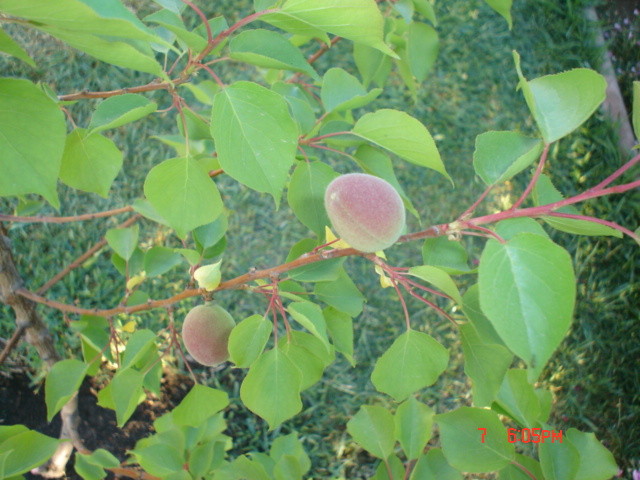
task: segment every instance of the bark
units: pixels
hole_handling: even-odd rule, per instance
[[[16,267],[11,250],[11,243],[4,226],[0,222],[0,301],[14,309],[17,332],[23,331],[26,341],[35,348],[42,360],[49,370],[61,358],[56,349],[51,335],[46,325],[36,311],[36,303],[14,292],[23,287],[22,279]],[[53,457],[44,465],[33,472],[49,478],[60,477],[65,474],[65,467],[73,451],[73,446],[84,448],[77,429],[79,420],[76,395],[63,408],[61,412],[62,425],[60,438],[72,441],[62,442]]]

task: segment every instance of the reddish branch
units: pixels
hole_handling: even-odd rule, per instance
[[[60,217],[34,216],[15,216],[3,214],[0,214],[0,221],[5,221],[27,223],[66,223],[89,220],[111,216],[133,211],[133,207],[129,206],[121,208],[100,212],[72,216]]]
[[[103,238],[92,247],[48,281],[41,287],[37,290],[37,294],[42,295],[54,285],[74,269],[81,265],[104,246],[107,244],[107,240]],[[133,224],[142,217],[140,216],[142,215],[136,214],[115,228],[125,228]]]

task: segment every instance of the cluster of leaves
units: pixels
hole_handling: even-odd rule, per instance
[[[58,208],[57,180],[74,188],[106,196],[123,162],[122,152],[101,132],[144,119],[158,109],[143,93],[163,88],[171,94],[180,134],[159,136],[178,153],[150,169],[143,185],[144,195],[129,207],[140,215],[174,229],[184,248],[139,248],[139,226],[109,230],[106,236],[115,266],[127,285],[122,307],[93,312],[62,304],[59,308],[83,315],[72,324],[82,340],[84,361],[69,358],[50,369],[45,390],[50,420],[75,393],[85,375],[96,375],[104,358],[119,366],[112,380],[99,394],[100,404],[115,411],[121,427],[149,391],[159,394],[162,359],[172,347],[180,347],[172,317],[161,353],[157,333],[127,324],[116,334],[112,316],[162,306],[203,293],[196,289],[153,303],[141,287],[147,277],[159,276],[187,261],[191,275],[223,254],[228,223],[222,198],[213,178],[222,173],[251,189],[271,195],[277,207],[285,190],[293,215],[315,235],[293,245],[283,266],[220,283],[224,263],[214,262],[206,291],[243,287],[264,295],[270,303],[265,314],[244,318],[232,332],[228,345],[232,363],[248,370],[240,390],[241,401],[274,429],[302,410],[301,393],[318,382],[339,351],[353,364],[353,324],[365,300],[343,266],[346,254],[364,256],[374,264],[384,286],[395,288],[402,300],[401,287],[459,326],[465,357],[465,372],[472,381],[474,406],[438,414],[414,398],[419,391],[434,384],[447,367],[450,353],[435,338],[413,327],[406,311],[406,329],[378,360],[370,378],[377,390],[400,402],[395,412],[365,404],[347,425],[350,433],[366,450],[382,460],[375,478],[461,478],[461,472],[500,471],[501,478],[604,480],[617,472],[612,456],[591,434],[570,430],[561,443],[541,441],[536,459],[517,454],[502,419],[523,428],[547,430],[552,394],[533,387],[544,366],[569,329],[575,300],[575,278],[570,255],[551,240],[535,216],[557,230],[586,235],[639,236],[617,225],[581,215],[541,171],[550,145],[577,129],[602,103],[607,83],[595,71],[578,69],[529,81],[522,75],[518,53],[514,54],[519,85],[542,138],[529,138],[516,131],[488,132],[477,136],[474,169],[490,190],[539,163],[529,188],[510,210],[472,219],[475,205],[453,222],[405,237],[424,240],[422,264],[405,269],[389,266],[380,255],[365,255],[331,242],[323,199],[327,184],[339,174],[315,153],[321,149],[347,158],[363,171],[385,179],[399,191],[408,210],[420,217],[394,175],[394,161],[409,161],[450,178],[428,128],[403,111],[383,109],[355,118],[353,112],[378,98],[393,67],[413,95],[431,68],[438,51],[437,18],[428,0],[397,0],[383,14],[374,0],[254,0],[255,12],[230,27],[221,15],[188,30],[182,18],[183,2],[158,0],[163,8],[140,21],[117,0],[99,3],[80,0],[2,0],[0,11],[17,23],[46,32],[103,61],[158,76],[149,84],[109,94],[87,92],[59,97],[47,86],[16,79],[0,79],[1,159],[0,196],[20,196],[20,209],[27,205],[26,194],[38,194]],[[297,479],[305,475],[311,465],[295,434],[276,439],[269,453],[225,459],[232,440],[223,435],[227,394],[197,385],[179,407],[156,421],[157,434],[139,442],[130,459],[152,475],[169,479],[210,478]],[[340,67],[319,74],[299,49],[317,39],[327,46],[341,38],[353,41],[355,61],[361,80]],[[8,454],[25,451],[34,434],[18,427],[4,427],[0,453],[7,475],[18,475],[50,456],[54,441],[43,440],[41,451],[19,462]],[[215,63],[230,60],[260,67],[266,85],[243,80],[225,86],[215,73]],[[87,128],[76,127],[67,135],[63,111],[74,102],[94,96],[108,97],[97,105]],[[78,455],[78,474],[96,480],[119,466],[106,451]],[[455,239],[468,233],[488,238],[477,269],[469,267],[465,249]],[[463,310],[462,323],[415,291],[444,296]],[[477,273],[478,282],[461,295],[452,276]],[[510,0],[487,0],[511,25]],[[17,43],[4,34],[3,50],[31,61]],[[439,427],[441,448],[426,448],[434,422]],[[237,30],[258,19],[286,33],[264,29]],[[190,90],[200,106],[187,105],[181,94]],[[166,71],[156,59],[158,54],[176,63]],[[214,80],[190,81],[197,71],[209,73]],[[589,194],[602,194],[615,175]],[[530,193],[534,207],[518,209]],[[178,64],[184,66],[179,76],[170,76]],[[525,369],[512,369],[517,356]],[[291,328],[291,318],[303,329]]]

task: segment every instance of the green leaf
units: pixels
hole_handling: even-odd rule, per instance
[[[211,140],[212,138],[210,131],[210,126],[205,121],[203,115],[199,112],[193,111],[189,109],[184,109],[182,113],[183,113],[185,121],[182,121],[182,116],[176,116],[176,121],[180,135],[186,137],[188,136],[190,144],[194,141],[201,140]],[[186,122],[187,134],[185,134],[184,125]],[[207,110],[206,117],[209,117],[209,110]]]
[[[56,362],[51,368],[47,376],[45,387],[45,396],[47,408],[47,421],[50,423],[53,417],[67,402],[76,393],[82,382],[88,369],[88,365],[78,360],[72,359]]]
[[[241,480],[245,479],[260,480],[273,480],[272,476],[268,475],[263,465],[257,461],[253,461],[245,456],[238,457],[232,462],[215,471],[215,476],[216,480]]]
[[[367,88],[371,82],[375,83],[378,87],[383,87],[391,71],[393,64],[391,57],[384,53],[378,50],[368,46],[355,43],[353,53],[355,62],[361,77],[364,88]]]
[[[472,324],[464,324],[459,326],[464,356],[464,370],[471,380],[474,406],[483,407],[491,405],[497,395],[505,375],[513,359],[513,354],[503,345],[484,342]]]
[[[439,48],[439,38],[436,30],[432,27],[421,22],[412,22],[409,27],[407,42],[407,57],[413,74],[419,83],[423,82],[438,56]]]
[[[31,67],[36,68],[36,65],[34,61],[29,55],[14,39],[1,29],[0,30],[0,51],[8,54],[22,60],[31,66]]]
[[[144,185],[144,191],[147,198],[156,211],[175,229],[179,237],[184,238],[188,232],[199,226],[213,222],[222,212],[223,207],[222,200],[214,182],[193,158],[174,158],[163,162],[152,169],[147,176]]]
[[[0,196],[9,196],[34,193],[44,196],[51,205],[58,209],[57,181],[64,149],[66,128],[63,114],[56,103],[51,100],[47,94],[27,80],[3,78],[0,81],[0,149],[3,153],[0,157]]]
[[[261,315],[253,315],[243,320],[232,329],[229,339],[228,347],[231,361],[238,367],[243,368],[247,368],[262,354],[271,334],[273,324]]]
[[[504,18],[507,22],[510,30],[512,29],[512,25],[511,8],[513,0],[485,0],[488,5]]]
[[[309,302],[294,302],[289,305],[287,309],[289,313],[298,323],[304,327],[313,335],[322,341],[327,350],[331,350],[326,331],[326,323],[321,309],[317,304]]]
[[[411,70],[411,66],[409,62],[408,52],[406,46],[398,46],[395,50],[399,57],[395,62],[397,70],[404,84],[410,92],[415,104],[417,102],[418,88],[417,82]],[[406,42],[402,41],[402,45],[406,45]]]
[[[314,128],[316,120],[316,116],[312,105],[313,101],[309,99],[306,92],[296,85],[278,81],[272,85],[272,90],[281,95],[285,99],[288,104],[293,117],[296,122],[300,134],[307,134]]]
[[[88,134],[86,129],[77,128],[67,136],[60,172],[60,178],[63,183],[80,190],[96,193],[107,199],[111,185],[122,167],[123,159],[123,154],[113,142],[112,140],[99,134]]]
[[[420,457],[411,475],[410,480],[463,480],[462,474],[448,463],[440,448],[430,448],[427,454]]]
[[[323,301],[329,305],[334,307],[338,310],[345,312],[354,317],[362,313],[364,298],[356,286],[346,272],[342,269],[338,278],[333,281],[327,282],[317,282],[315,286],[314,293]]]
[[[348,314],[338,310],[330,306],[324,309],[323,313],[326,323],[328,331],[336,350],[345,356],[352,366],[355,366],[355,361],[353,357],[354,352],[353,337],[353,322],[352,317]]]
[[[509,240],[517,234],[526,232],[540,235],[546,238],[550,238],[542,226],[535,219],[527,217],[522,217],[520,218],[515,218],[499,221],[495,227],[495,232],[505,240]]]
[[[398,403],[411,394],[427,386],[434,384],[440,375],[447,367],[449,356],[448,351],[432,337],[424,333],[413,330],[409,330],[397,337],[391,346],[378,360],[371,376],[372,381],[377,390],[392,396]]]
[[[403,463],[397,456],[392,454],[386,460],[387,463],[383,462],[379,462],[375,475],[369,479],[371,480],[392,480],[404,478],[406,471]]]
[[[446,171],[435,143],[429,131],[416,119],[401,111],[388,109],[383,109],[373,113],[369,113],[360,118],[353,129],[353,133],[364,139],[369,141],[412,163],[432,169],[451,179]]]
[[[514,459],[515,453],[514,445],[509,442],[506,429],[502,424],[496,413],[489,410],[469,407],[461,407],[451,412],[435,416],[435,420],[440,428],[440,439],[444,455],[452,466],[466,472],[480,473],[498,470],[504,467]]]
[[[423,245],[422,252],[423,260],[425,264],[438,267],[447,273],[452,275],[464,273],[471,273],[475,271],[468,267],[468,258],[467,253],[463,246],[458,242],[449,240],[446,236],[440,236],[435,238],[427,238]]]
[[[10,454],[4,458],[4,478],[11,480],[41,465],[55,453],[60,441],[42,434],[38,432],[30,430],[18,432],[14,431],[6,432],[10,435],[0,443],[0,452],[10,452]],[[15,427],[1,427],[4,429],[8,428],[12,429]],[[0,431],[0,438],[2,437],[1,430]]]
[[[266,68],[282,69],[305,73],[316,80],[321,81],[319,76],[305,58],[300,50],[293,45],[284,37],[276,32],[262,29],[246,30],[234,37],[229,44],[229,58]]]
[[[144,261],[144,269],[148,277],[162,275],[182,262],[182,257],[171,248],[159,246],[150,248],[145,254]]]
[[[136,247],[128,263],[128,271],[130,277],[142,271],[144,264],[144,254],[140,248]],[[123,276],[125,276],[127,272],[127,261],[118,254],[114,252],[111,258],[112,262],[119,273]]]
[[[564,438],[562,442],[554,441],[544,441],[539,444],[539,459],[545,480],[577,480],[577,476],[580,466],[580,453],[570,440]],[[546,425],[541,425],[543,429]]]
[[[221,89],[220,85],[211,80],[204,80],[196,84],[190,82],[179,85],[179,88],[184,88],[188,90],[193,94],[197,101],[205,105],[212,105],[215,96]]]
[[[147,16],[143,19],[147,22],[157,23],[158,24],[170,31],[190,49],[195,53],[199,53],[205,49],[208,41],[197,34],[187,30],[178,13],[165,9],[164,9]]]
[[[520,369],[511,369],[506,374],[503,381],[497,396],[496,402],[500,409],[509,416],[520,425],[529,428],[534,428],[541,414],[540,403],[532,385],[527,381],[527,371]]]
[[[318,161],[299,162],[295,169],[290,181],[287,200],[297,218],[317,235],[320,239],[324,238],[325,227],[330,224],[324,205],[324,197],[327,186],[338,174],[328,164]]]
[[[335,281],[340,276],[343,271],[342,266],[346,258],[335,258],[309,264],[289,271],[290,278],[303,282]],[[293,246],[287,257],[286,262],[290,262],[311,251],[318,246],[318,241],[313,239],[303,239]],[[322,237],[324,240],[324,231]]]
[[[166,477],[175,472],[179,472],[183,469],[184,461],[183,454],[174,447],[165,443],[160,443],[148,446],[144,448],[136,448],[130,452],[135,456],[137,462],[145,471],[154,476],[161,477]]]
[[[128,340],[124,354],[122,358],[122,367],[136,366],[146,357],[150,350],[152,350],[155,345],[156,335],[153,331],[146,329],[139,329]]]
[[[584,220],[546,216],[542,216],[543,220],[551,226],[561,231],[574,234],[594,236],[605,235],[621,238],[623,232],[604,225]],[[563,200],[563,195],[555,188],[547,175],[541,174],[538,179],[532,192],[533,199],[536,206],[545,205]],[[580,215],[580,211],[571,205],[557,209],[558,212],[576,215]]]
[[[119,460],[109,452],[103,449],[98,449],[90,454],[76,453],[74,468],[78,474],[86,480],[100,480],[106,477],[105,468],[116,468],[120,466]]]
[[[136,94],[125,94],[108,98],[99,103],[95,111],[92,116],[89,128],[89,133],[99,132],[104,130],[116,128],[121,126],[141,119],[157,110],[157,104],[148,100],[146,97]]]
[[[580,455],[580,463],[578,471],[575,477],[576,480],[606,480],[616,476],[618,472],[618,467],[611,452],[604,447],[597,439],[594,433],[589,433],[581,432],[574,428],[570,428],[566,433],[566,435],[570,441],[576,448]]]
[[[520,468],[514,464],[510,464],[499,472],[499,480],[531,480],[531,477]],[[515,461],[526,468],[537,479],[543,479],[544,477],[539,463],[532,458],[520,454],[516,454]]]
[[[131,227],[125,228],[114,228],[107,231],[105,237],[110,247],[122,258],[127,261],[130,260],[137,247],[139,232],[139,225],[137,223]]]
[[[323,32],[330,33],[377,49],[390,56],[395,56],[392,50],[383,42],[383,16],[375,3],[368,0],[287,0],[278,12],[262,16],[261,20],[294,34],[321,38],[326,42],[328,37]]]
[[[426,405],[418,401],[412,396],[400,405],[397,410],[394,418],[395,422],[395,436],[404,450],[407,459],[412,460],[418,459],[421,455],[432,434],[433,418],[435,411]]]
[[[332,349],[328,349],[325,343],[315,336],[304,332],[296,331],[291,331],[288,337],[281,338],[278,345],[281,349],[296,366],[299,370],[301,374],[301,380],[300,391],[303,391],[317,383],[321,378],[324,372],[324,368],[334,360],[335,356]]]
[[[389,182],[398,192],[402,198],[406,209],[412,213],[419,220],[419,215],[417,211],[399,183],[396,177],[391,160],[383,151],[368,144],[364,144],[359,146],[354,155],[355,160],[365,173],[377,176]]]
[[[303,474],[308,472],[311,467],[311,462],[301,442],[298,438],[298,433],[295,431],[287,435],[278,436],[273,442],[270,449],[270,457],[272,458],[277,462],[286,455],[291,455],[297,459],[302,470]]]
[[[371,454],[379,458],[384,459],[393,453],[395,441],[394,432],[395,426],[392,414],[385,408],[378,406],[370,406],[364,405],[360,409],[347,423],[347,429],[356,442]]]
[[[26,3],[21,0],[3,0],[2,5],[3,12],[32,21],[28,25],[48,33],[66,42],[71,46],[112,64],[150,73],[161,77],[165,76],[162,68],[155,60],[148,41],[166,45],[164,41],[145,26],[119,1],[69,0],[50,0],[46,2]],[[67,13],[73,11],[72,17]]]
[[[220,164],[226,173],[241,183],[255,190],[271,194],[278,203],[289,174],[289,170],[294,161],[298,139],[297,127],[290,114],[286,101],[278,94],[254,83],[242,81],[228,87],[216,95],[212,109],[211,132],[215,142]]]
[[[209,418],[225,408],[229,405],[228,393],[202,385],[195,385],[192,389],[172,412],[173,420],[176,425],[198,427],[204,423]]]
[[[427,0],[414,0],[415,9],[427,19],[435,26],[437,26],[437,20],[435,12],[431,3]]]
[[[633,96],[632,119],[632,123],[636,138],[640,138],[640,81],[633,81]]]
[[[450,297],[455,302],[460,305],[462,304],[462,298],[457,287],[449,275],[442,269],[432,266],[424,265],[424,266],[411,267],[408,273],[425,281],[430,283]]]
[[[541,154],[543,147],[541,140],[524,136],[517,132],[505,131],[490,131],[477,136],[476,139],[473,163],[475,171],[487,185],[495,185],[503,182],[511,178],[532,164]]]
[[[575,280],[571,258],[566,250],[540,235],[523,233],[513,237],[509,242],[502,244],[494,240],[488,240],[480,261],[479,272],[480,306],[508,348],[524,360],[529,367],[529,380],[533,381],[538,377],[548,359],[567,333],[571,322],[576,293]]]
[[[299,412],[302,408],[302,403],[299,395],[302,377],[298,368],[281,349],[275,348],[262,354],[252,365],[241,386],[240,395],[243,402],[247,408],[267,421],[271,431],[283,422]]]
[[[480,340],[484,343],[491,344],[505,345],[501,338],[498,334],[490,321],[484,314],[480,306],[479,289],[478,284],[474,284],[464,293],[462,308],[463,312],[474,327]]]
[[[144,379],[143,374],[138,371],[131,368],[126,368],[118,371],[110,383],[110,394],[116,413],[118,427],[121,428],[127,421],[133,413],[138,405],[145,397],[142,386]]]
[[[222,214],[214,221],[208,224],[196,228],[193,233],[194,237],[200,248],[207,249],[214,246],[223,239],[228,228],[228,220],[226,215]]]
[[[606,81],[603,76],[592,70],[580,68],[554,75],[548,75],[527,81],[523,75],[520,66],[520,55],[514,51],[514,57],[517,71],[520,79],[519,86],[522,90],[529,108],[546,143],[551,143],[567,135],[577,128],[592,115],[606,97]]]
[[[206,443],[202,443],[190,451],[189,460],[189,471],[192,477],[198,479],[204,477],[211,469],[211,465],[214,458],[214,451],[216,447],[216,443],[212,442],[208,442]]]
[[[325,74],[322,81],[321,98],[322,102],[327,113],[354,109],[359,108],[371,102],[380,95],[382,89],[378,88],[367,92],[356,78],[340,68],[331,68]]]

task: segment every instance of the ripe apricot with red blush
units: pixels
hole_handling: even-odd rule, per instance
[[[334,229],[341,238],[355,249],[368,253],[383,250],[394,244],[400,236],[405,224],[405,210],[403,202],[399,194],[390,183],[376,176],[360,173],[354,173],[339,176],[329,184],[325,193],[325,207]]]
[[[230,334],[235,325],[234,319],[228,312],[218,305],[205,304],[194,307],[185,318],[182,329],[182,336],[184,344],[188,352],[198,363],[208,366],[214,366],[224,362],[229,359],[228,344]]]

